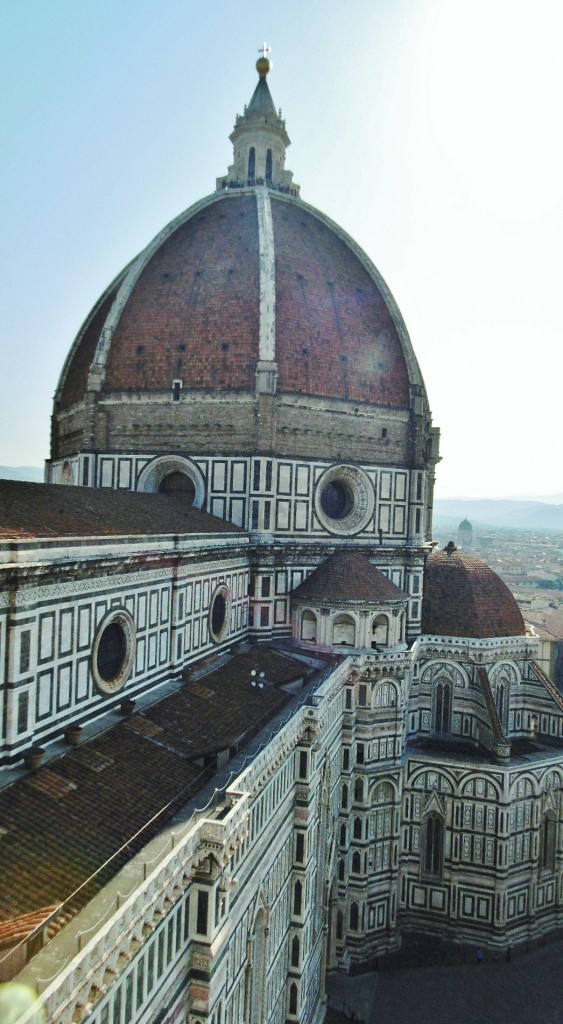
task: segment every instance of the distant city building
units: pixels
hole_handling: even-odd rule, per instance
[[[549,628],[544,624],[532,620],[527,617],[527,622],[533,635],[537,636],[539,643],[537,659],[538,663],[556,686],[560,692],[563,692],[563,637],[561,633]]]
[[[34,985],[51,1024],[173,1024],[320,1024],[326,1013],[325,974],[372,964],[412,932],[501,953],[559,932],[561,925],[563,698],[537,661],[538,647],[506,585],[487,565],[452,543],[435,552],[431,529],[434,471],[440,454],[423,380],[402,316],[378,270],[345,231],[303,201],[284,160],[289,138],[267,87],[268,59],[262,56],[256,92],[232,131],[233,162],[213,193],[179,216],[118,275],[89,315],[70,350],[56,391],[46,485],[0,480],[0,685],[2,689],[0,805],[0,975]]]

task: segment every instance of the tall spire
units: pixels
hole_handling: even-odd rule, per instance
[[[299,187],[293,183],[293,174],[285,169],[285,154],[290,142],[280,110],[276,111],[266,79],[272,66],[267,54],[271,49],[264,43],[260,51],[261,55],[255,64],[259,79],[249,104],[245,106],[243,115],[237,115],[234,128],[229,138],[233,145],[233,163],[228,169],[226,177],[217,179],[217,189],[250,185],[265,185],[293,195],[299,195]]]

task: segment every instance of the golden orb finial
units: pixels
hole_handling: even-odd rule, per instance
[[[261,55],[256,63],[256,69],[261,79],[266,77],[271,69],[271,62],[266,55],[271,51],[271,48],[264,42],[259,51]]]

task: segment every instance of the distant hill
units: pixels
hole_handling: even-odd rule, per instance
[[[454,498],[436,500],[434,504],[434,525],[450,528],[466,518],[474,525],[511,529],[546,529],[563,532],[563,504],[549,504],[544,502],[507,499],[473,499]]]
[[[24,481],[35,482],[43,482],[44,478],[44,469],[37,467],[24,467],[0,466],[0,479],[4,479]]]

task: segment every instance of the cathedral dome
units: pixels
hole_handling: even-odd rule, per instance
[[[284,168],[289,140],[283,118],[274,106],[262,68],[259,82],[244,115],[237,116],[232,135],[234,161],[212,195],[196,203],[167,226],[115,279],[87,318],[68,355],[55,396],[51,458],[55,462],[89,451],[145,452],[149,454],[215,452],[249,454],[259,450],[281,455],[346,460],[424,466],[433,453],[429,433],[430,416],[423,380],[401,314],[381,275],[356,243],[330,219],[301,200],[292,173]]]
[[[424,579],[424,593],[422,617],[422,633],[429,635],[468,637],[481,639],[525,635],[525,624],[517,603],[508,587],[492,569],[479,559],[456,549],[451,541],[443,551],[434,553],[428,558]]]
[[[171,393],[174,379],[182,380],[182,391],[219,391],[254,392],[261,360],[276,362],[277,393],[298,394],[407,409],[409,405],[409,353],[404,325],[383,281],[354,243],[334,223],[299,200],[263,187],[225,190],[197,204],[166,228],[117,280],[99,302],[76,341],[60,384],[59,408],[64,409],[85,397],[89,374],[97,374],[102,393]]]

